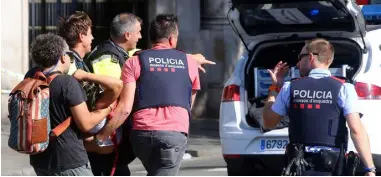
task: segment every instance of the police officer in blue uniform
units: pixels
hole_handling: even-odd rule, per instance
[[[347,148],[348,136],[346,125],[348,123],[350,134],[360,158],[363,162],[366,175],[375,176],[375,169],[372,158],[368,137],[365,129],[360,119],[360,112],[356,106],[358,98],[353,85],[345,82],[345,80],[333,77],[328,69],[332,63],[334,56],[334,48],[326,39],[317,38],[306,42],[298,57],[299,60],[297,66],[300,72],[301,78],[288,82],[283,83],[284,77],[288,71],[287,63],[279,62],[273,70],[268,70],[271,76],[273,84],[270,86],[268,98],[263,111],[264,128],[273,128],[282,120],[284,116],[288,115],[290,119],[289,132],[289,138],[290,142],[286,150],[286,156],[288,165],[285,169],[283,175],[318,175],[322,176],[331,175],[341,175],[343,171],[344,161],[344,154]]]

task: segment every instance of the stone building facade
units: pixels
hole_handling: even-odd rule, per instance
[[[1,99],[1,115],[3,119],[7,117],[7,103],[9,91],[19,82],[23,75],[32,65],[29,59],[28,52],[29,45],[36,35],[47,32],[55,32],[59,17],[68,15],[75,10],[82,10],[89,14],[93,21],[94,26],[93,31],[95,38],[93,42],[94,46],[108,37],[108,24],[115,15],[122,12],[132,12],[143,18],[143,38],[138,45],[139,48],[149,48],[147,31],[149,22],[156,14],[163,13],[173,13],[177,15],[179,19],[179,26],[180,36],[178,48],[188,53],[201,53],[210,60],[215,61],[218,65],[210,66],[206,66],[207,73],[200,72],[202,90],[198,94],[193,110],[193,118],[213,118],[218,119],[220,102],[224,82],[226,81],[232,72],[236,60],[244,49],[242,44],[239,39],[230,27],[226,17],[230,6],[229,0],[112,0],[12,0],[0,1],[1,19]]]

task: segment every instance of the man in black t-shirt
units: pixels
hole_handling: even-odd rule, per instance
[[[31,56],[34,62],[42,68],[43,73],[48,76],[54,74],[59,74],[53,80],[50,85],[50,120],[52,129],[61,123],[69,117],[72,117],[72,124],[56,139],[51,141],[47,150],[41,153],[34,155],[30,155],[30,163],[33,167],[37,175],[51,176],[56,175],[62,176],[93,175],[91,169],[85,148],[82,140],[80,136],[81,132],[87,132],[103,120],[112,110],[112,106],[107,107],[90,113],[86,104],[86,96],[83,89],[77,81],[86,80],[100,84],[105,84],[100,82],[102,76],[97,76],[78,70],[73,76],[67,75],[70,65],[70,59],[66,53],[69,52],[69,48],[64,39],[56,35],[50,33],[37,36],[31,47]],[[110,77],[110,85],[115,87],[115,83],[121,84],[118,80]],[[28,72],[26,77],[30,77],[33,72]],[[121,88],[120,84],[116,86]],[[111,82],[116,80],[114,84]]]

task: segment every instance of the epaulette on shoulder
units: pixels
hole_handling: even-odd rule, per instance
[[[299,80],[306,78],[308,77],[295,77],[297,78],[293,78],[290,80],[291,82]]]
[[[350,80],[348,78],[341,76],[332,76],[330,77],[344,84],[345,83],[350,83]]]
[[[173,49],[181,52],[186,53],[185,51],[178,49],[175,48]]]

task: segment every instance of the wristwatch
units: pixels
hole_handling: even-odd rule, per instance
[[[99,146],[103,145],[103,142],[95,137],[97,136],[95,135],[93,135],[93,139],[95,143]]]
[[[374,167],[370,167],[372,168],[364,168],[366,174],[368,172],[376,173],[376,168]]]

